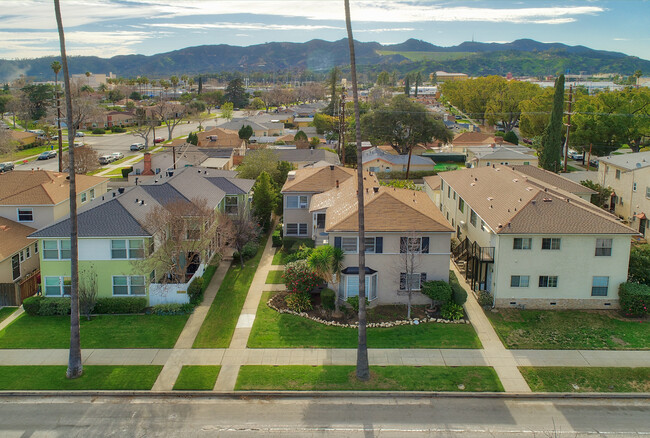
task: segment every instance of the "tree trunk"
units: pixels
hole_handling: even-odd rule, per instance
[[[65,48],[65,41],[60,9],[59,0],[54,0],[55,12],[59,35],[64,82],[66,91],[65,95],[66,99],[68,132],[69,146],[69,184],[70,219],[71,227],[70,236],[71,242],[70,246],[71,252],[71,317],[69,362],[66,377],[72,379],[80,377],[83,373],[80,342],[80,324],[78,282],[78,232],[76,190],[74,156],[74,129],[72,129],[72,106],[69,73]]]
[[[365,279],[365,240],[364,207],[363,166],[361,140],[361,132],[355,56],[354,43],[351,24],[349,0],[345,0],[344,4],[345,8],[346,22],[350,55],[351,77],[355,114],[357,151],[358,207],[359,239],[358,264],[359,272],[359,322],[356,376],[358,380],[365,381],[369,380],[370,376],[368,358],[366,328],[366,302]]]
[[[411,320],[411,311],[412,307],[411,304],[412,292],[409,287],[408,295],[407,314],[407,319]]]

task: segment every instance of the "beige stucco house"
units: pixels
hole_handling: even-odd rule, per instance
[[[373,172],[385,172],[400,171],[405,172],[409,165],[409,155],[395,155],[387,152],[377,147],[373,147],[363,151],[362,160],[363,158],[363,166]],[[410,159],[410,171],[433,171],[435,167],[435,163],[429,158],[423,157],[413,154]]]
[[[502,146],[494,145],[496,146],[484,147],[467,148],[467,161],[471,167],[482,167],[494,165],[504,165],[508,166],[519,165],[525,165],[538,166],[538,157],[526,152],[528,148]]]
[[[441,173],[439,210],[452,225],[460,242],[453,250],[454,258],[474,290],[490,291],[495,307],[560,308],[606,309],[618,307],[618,286],[627,280],[631,236],[637,233],[622,223],[614,216],[564,189],[504,166],[492,166]]]

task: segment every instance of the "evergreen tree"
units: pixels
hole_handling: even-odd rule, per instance
[[[541,141],[541,149],[539,152],[539,163],[542,168],[554,172],[558,172],[562,154],[562,150],[564,103],[564,86],[565,80],[564,75],[560,75],[555,84],[554,102],[549,122],[544,131]]]
[[[254,133],[253,128],[249,125],[243,125],[238,132],[239,138],[247,141],[248,142],[251,137],[252,137]]]
[[[410,96],[410,75],[407,74],[405,77],[404,82],[404,92],[407,97]]]
[[[202,78],[203,77],[199,76],[198,83],[198,89],[197,93],[199,96],[202,92],[202,87],[203,85]]]
[[[277,195],[271,181],[270,175],[265,171],[260,174],[255,184],[252,203],[253,213],[259,224],[265,232],[269,229],[271,221],[271,213],[273,212],[276,202]]]
[[[519,140],[515,132],[511,131],[508,131],[504,136],[503,138],[505,142],[506,141],[512,143],[516,145],[518,144]]]
[[[187,141],[186,139],[187,143],[189,143],[194,145],[198,145],[198,134],[193,132],[191,132],[188,136]]]
[[[242,108],[248,106],[248,97],[244,87],[243,81],[240,77],[236,77],[228,83],[225,94],[225,100],[232,103],[235,108]]]
[[[337,91],[337,85],[340,80],[341,76],[341,71],[338,67],[334,67],[330,72],[328,78],[329,91],[331,96],[330,101],[328,105],[323,111],[323,113],[332,116],[337,113],[338,105],[339,107],[340,97]]]

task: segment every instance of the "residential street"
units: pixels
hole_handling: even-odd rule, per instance
[[[445,398],[345,397],[321,398],[317,397],[241,399],[156,397],[135,398],[129,397],[61,397],[48,398],[19,396],[15,398],[0,398],[0,435],[4,437],[30,437],[185,436],[245,436],[260,435],[308,437],[314,436],[367,437],[441,436],[450,437],[585,437],[589,436],[620,437],[647,436],[650,432],[650,404],[645,401],[621,400],[520,400],[493,398]]]

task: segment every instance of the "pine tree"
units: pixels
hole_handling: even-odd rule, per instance
[[[410,96],[410,75],[407,74],[404,80],[404,93],[406,96]]]
[[[539,163],[542,168],[556,173],[559,169],[562,153],[563,122],[564,108],[564,86],[565,80],[564,75],[560,75],[555,84],[555,88],[553,108],[549,122],[542,135],[541,144],[541,149],[539,152]]]
[[[255,184],[252,204],[254,217],[255,216],[259,224],[265,232],[269,229],[271,221],[271,213],[273,212],[276,202],[277,195],[271,182],[270,175],[264,171],[259,176]]]

